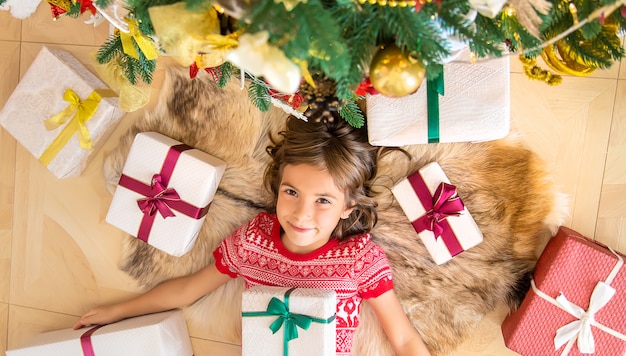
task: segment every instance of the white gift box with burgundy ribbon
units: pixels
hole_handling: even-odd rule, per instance
[[[225,169],[225,162],[200,150],[187,146],[176,140],[155,132],[144,132],[136,135],[126,161],[117,187],[106,217],[107,222],[151,245],[173,256],[182,256],[192,248],[207,213]]]
[[[79,330],[65,329],[41,333],[19,347],[11,350],[7,350],[7,356],[117,356],[123,355],[144,356],[189,356],[193,355],[192,347],[185,320],[182,311],[178,309],[171,311],[146,315],[127,319],[103,326],[87,327]]]
[[[452,185],[438,163],[434,162],[426,165],[397,184],[392,188],[392,192],[406,215],[418,234],[436,264],[441,265],[460,253],[479,244],[483,239],[483,234],[457,194],[456,187]]]

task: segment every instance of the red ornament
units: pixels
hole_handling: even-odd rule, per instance
[[[620,10],[620,12],[622,16],[622,17],[626,18],[626,6],[622,6]]]
[[[213,80],[217,82],[219,79],[221,75],[221,71],[218,66],[213,68],[203,68],[205,72],[206,72],[212,76]],[[189,71],[190,79],[195,79],[200,69],[197,65],[197,63],[193,62],[189,68]]]
[[[358,88],[356,90],[356,94],[360,96],[366,96],[364,95],[369,94],[373,95],[378,94],[378,92],[372,85],[369,77],[367,77],[363,82],[359,84]]]
[[[63,1],[55,1],[49,0],[48,3],[50,6],[53,19],[57,19],[58,18],[69,11],[71,5],[69,0]],[[93,14],[91,15],[96,15],[97,11],[93,4],[92,0],[77,0],[80,4],[80,14],[82,14],[88,10]]]
[[[189,72],[190,78],[191,79],[197,78],[196,77],[199,71],[199,69],[196,63],[194,61],[189,68]]]
[[[65,10],[55,5],[49,3],[53,19],[57,19],[58,18],[66,12]]]
[[[268,94],[272,97],[279,99],[290,105],[293,109],[296,109],[301,105],[304,100],[303,96],[298,92],[294,94],[290,95],[291,94],[283,94],[273,89],[269,89]]]
[[[88,10],[93,14],[91,15],[96,15],[97,11],[91,0],[82,0],[81,3],[81,8],[80,12],[81,14]]]

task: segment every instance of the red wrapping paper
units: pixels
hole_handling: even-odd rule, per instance
[[[605,281],[619,260],[606,246],[587,238],[568,228],[561,227],[556,236],[551,239],[537,262],[533,278],[537,289],[554,299],[562,293],[571,302],[587,311],[592,292],[599,281]],[[566,345],[555,351],[554,340],[557,330],[569,323],[578,319],[537,295],[531,288],[519,308],[505,319],[502,325],[502,330],[506,346],[524,356],[538,356],[561,355]],[[626,334],[626,266],[623,266],[610,284],[616,290],[615,294],[605,306],[594,314],[595,321],[622,334]],[[595,356],[626,356],[626,342],[591,325],[595,348]],[[568,355],[582,355],[575,342]]]

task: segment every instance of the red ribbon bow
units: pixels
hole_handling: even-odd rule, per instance
[[[175,190],[166,188],[172,175],[179,157],[181,153],[192,148],[183,144],[171,146],[164,160],[160,173],[154,174],[150,185],[126,175],[122,174],[119,181],[119,185],[139,194],[145,197],[137,200],[139,207],[144,214],[136,236],[143,241],[147,243],[153,223],[156,218],[155,209],[159,211],[164,218],[167,216],[174,216],[170,208],[195,219],[199,219],[207,214],[210,204],[204,207],[196,207],[182,200],[178,195]]]
[[[456,186],[443,182],[439,184],[433,195],[431,207],[425,207],[428,212],[412,223],[417,231],[428,230],[433,232],[436,238],[440,237],[444,231],[444,226],[442,226],[442,222],[450,216],[459,216],[464,209],[464,205],[460,197],[458,196]]]
[[[175,189],[164,186],[162,181],[163,179],[160,174],[154,174],[151,181],[151,194],[145,198],[139,199],[137,200],[137,204],[144,214],[152,216],[156,213],[157,209],[163,218],[171,217],[175,216],[169,205],[171,201],[180,201],[181,199]]]
[[[419,233],[424,230],[428,230],[433,232],[435,239],[441,238],[451,256],[455,256],[464,250],[449,224],[447,218],[451,216],[457,216],[464,210],[464,206],[459,196],[455,186],[444,182],[440,183],[432,195],[423,179],[418,172],[407,177],[426,213],[411,223],[415,230]]]

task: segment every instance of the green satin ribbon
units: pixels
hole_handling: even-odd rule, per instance
[[[327,319],[315,318],[307,315],[289,312],[289,295],[297,288],[291,288],[284,293],[284,302],[273,296],[268,305],[267,310],[263,312],[242,312],[242,317],[276,316],[279,316],[275,321],[271,323],[270,328],[274,335],[284,325],[285,327],[283,341],[283,355],[288,356],[288,342],[298,337],[298,332],[297,327],[308,330],[312,322],[327,324],[331,323],[336,318],[336,313]]]
[[[66,89],[62,98],[70,104],[62,111],[44,121],[44,125],[48,131],[54,130],[64,124],[70,119],[69,122],[57,136],[39,158],[42,163],[47,166],[51,161],[67,143],[74,134],[78,131],[78,137],[81,148],[90,150],[93,146],[92,140],[89,132],[86,126],[86,122],[90,120],[96,111],[103,96],[110,96],[109,91],[93,91],[87,99],[83,100],[71,89]]]
[[[439,95],[444,95],[444,84],[443,71],[433,80],[427,80],[427,108],[428,114],[427,118],[428,128],[428,143],[438,143],[440,138],[440,125],[439,121],[440,117],[439,102]]]

